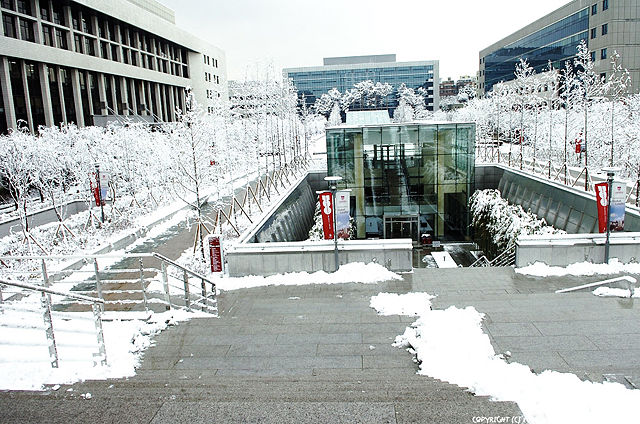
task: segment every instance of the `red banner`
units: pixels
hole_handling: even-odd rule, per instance
[[[601,234],[606,232],[608,208],[608,183],[600,183],[595,185],[597,203],[599,231]]]
[[[334,211],[332,199],[332,195],[330,191],[326,191],[319,194],[319,198],[320,208],[322,216],[324,237],[325,240],[333,240],[334,236],[334,219],[333,215]]]
[[[211,263],[211,272],[223,272],[222,254],[220,236],[212,235],[209,238],[210,261]]]

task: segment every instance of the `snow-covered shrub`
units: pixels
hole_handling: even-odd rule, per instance
[[[545,219],[539,219],[530,212],[525,211],[520,205],[511,205],[503,198],[498,190],[487,189],[477,191],[470,197],[470,209],[472,216],[472,225],[476,232],[476,238],[490,241],[492,250],[500,252],[513,246],[520,235],[564,234],[566,232],[547,225]]]

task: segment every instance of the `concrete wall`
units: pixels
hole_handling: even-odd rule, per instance
[[[588,261],[594,263],[604,263],[606,234],[574,234],[572,235],[533,236],[521,236],[516,243],[516,267],[523,267],[539,261],[551,266],[566,266],[573,263]],[[622,263],[637,262],[640,258],[640,233],[612,233],[610,241],[610,258],[618,258]]]
[[[546,220],[547,224],[566,231],[571,234],[583,234],[597,232],[597,209],[595,193],[589,193],[525,173],[495,165],[476,165],[476,189],[498,188],[504,198],[512,204],[517,204],[530,211],[537,216]],[[625,221],[625,231],[640,231],[640,212],[635,208],[627,207]]]
[[[326,184],[323,180],[327,172],[309,172],[299,184],[291,188],[283,201],[271,208],[255,226],[240,237],[240,243],[259,243],[302,241],[307,240],[309,231],[313,225],[313,217],[317,200],[316,191],[326,188]]]
[[[35,227],[57,221],[57,218],[54,210],[52,207],[35,213],[31,213],[28,217],[30,227]],[[11,233],[20,232],[21,228],[19,217],[8,221],[0,222],[0,238],[5,237]],[[67,217],[83,211],[87,210],[87,204],[83,201],[75,201],[68,204],[65,210],[64,216]]]
[[[322,270],[330,273],[335,269],[334,246],[332,241],[314,242],[268,243],[239,244],[230,247],[224,252],[230,277],[238,277],[250,275],[271,275],[290,272],[314,272]],[[374,261],[396,272],[407,272],[412,270],[412,243],[410,239],[397,239],[393,240],[368,240],[340,241],[339,246],[339,263],[343,264],[355,262],[369,263]]]

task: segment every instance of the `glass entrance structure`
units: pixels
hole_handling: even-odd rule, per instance
[[[411,238],[417,242],[421,234],[430,234],[439,240],[463,240],[469,238],[469,224],[468,199],[473,190],[475,159],[475,123],[434,123],[419,123],[360,126],[343,126],[326,129],[328,174],[344,177],[340,188],[351,188],[351,215],[355,220],[358,238]]]

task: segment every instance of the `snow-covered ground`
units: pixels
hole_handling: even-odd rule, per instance
[[[600,297],[613,297],[626,298],[630,298],[631,293],[628,289],[605,287],[600,287],[593,291],[593,294]],[[636,289],[632,297],[635,298],[640,298],[640,290]]]
[[[174,310],[158,314],[150,313],[143,318],[139,313],[107,313],[108,320],[103,321],[103,330],[106,349],[107,366],[94,366],[93,357],[98,351],[97,337],[92,313],[88,312],[60,313],[52,312],[54,330],[59,358],[59,368],[55,369],[51,367],[47,341],[44,330],[39,294],[34,294],[20,301],[10,303],[11,308],[2,308],[0,315],[0,343],[3,347],[0,351],[0,390],[43,390],[45,385],[67,384],[90,379],[95,380],[127,377],[135,375],[135,367],[139,365],[143,351],[152,345],[151,337],[169,326],[199,316],[210,316],[197,312],[188,312],[180,310]]]
[[[90,379],[119,378],[133,376],[145,349],[152,345],[151,337],[170,325],[196,317],[212,317],[203,313],[174,310],[159,314],[134,312],[106,313],[107,318],[103,323],[108,366],[93,367],[93,355],[98,349],[96,334],[92,313],[67,313],[53,312],[53,324],[60,360],[60,369],[51,369],[48,348],[48,343],[45,335],[39,294],[35,294],[18,301],[6,302],[0,310],[0,346],[0,390],[42,390],[44,385],[65,384]],[[314,273],[294,273],[265,277],[221,278],[217,280],[218,289],[227,291],[261,286],[282,285],[339,284],[351,282],[369,284],[391,280],[400,280],[400,276],[387,270],[379,264],[352,263],[341,266],[338,272],[330,274],[321,271]],[[159,281],[157,285],[151,285],[148,291],[163,290]]]
[[[482,332],[481,323],[484,316],[471,306],[464,309],[453,307],[444,310],[431,310],[431,295],[424,293],[412,293],[401,295],[382,293],[371,299],[371,306],[384,315],[416,315],[420,317],[403,334],[397,337],[394,345],[416,354],[420,367],[419,373],[467,388],[476,395],[488,396],[497,401],[509,401],[516,402],[524,414],[527,422],[537,424],[580,423],[610,423],[637,422],[640,390],[630,390],[617,383],[594,383],[581,380],[573,374],[550,371],[535,375],[526,365],[507,362],[495,352],[487,335]]]
[[[217,283],[217,288],[226,291],[265,286],[288,285],[335,284],[352,283],[373,284],[384,281],[397,280],[402,280],[400,276],[375,263],[351,263],[340,266],[338,272],[330,273],[319,271],[312,273],[303,272],[282,274],[265,277],[261,276],[251,276],[235,278],[220,278]]]
[[[623,273],[640,274],[640,264],[636,263],[625,264],[621,262],[616,258],[612,258],[608,264],[594,264],[589,262],[575,263],[565,267],[551,266],[541,262],[537,262],[529,266],[515,269],[515,272],[520,274],[539,277],[562,276],[570,275],[577,276],[588,276],[601,274],[606,275]]]

